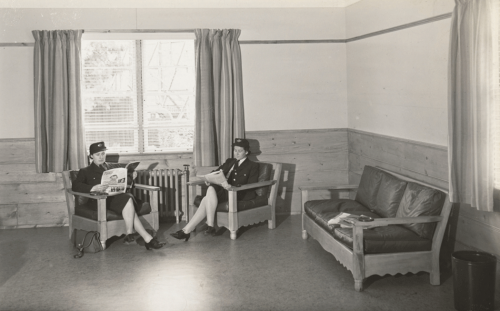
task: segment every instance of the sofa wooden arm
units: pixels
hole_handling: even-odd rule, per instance
[[[159,187],[155,186],[146,185],[142,184],[135,184],[135,188],[140,190],[155,191],[159,191],[160,189]]]
[[[362,222],[358,220],[352,220],[354,227],[369,228],[392,225],[412,224],[417,223],[425,223],[438,222],[443,220],[443,216],[420,216],[416,217],[392,218],[377,218],[372,221],[368,222]]]

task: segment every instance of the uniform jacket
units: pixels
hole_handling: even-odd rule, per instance
[[[117,163],[104,163],[103,165],[106,169],[101,168],[92,162],[89,166],[86,167],[79,170],[77,177],[72,184],[72,190],[78,192],[86,193],[90,193],[93,186],[101,183],[101,179],[104,171],[110,169],[121,167],[125,167],[125,164]],[[132,178],[128,178],[129,180],[129,185]]]
[[[259,170],[259,164],[254,162],[246,158],[236,171],[231,173],[230,177],[227,182],[233,186],[239,186],[251,183],[255,183],[258,182]],[[250,200],[256,197],[255,189],[249,189],[237,192],[238,200]],[[222,169],[226,177],[233,166],[237,161],[235,158],[228,158],[226,162],[217,169],[218,170]]]

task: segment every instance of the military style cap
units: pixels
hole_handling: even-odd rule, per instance
[[[101,151],[107,150],[107,149],[104,142],[97,142],[92,144],[91,144],[89,148],[89,154],[91,155]]]
[[[235,146],[239,146],[244,148],[247,152],[249,149],[249,141],[245,139],[241,138],[236,138],[234,144],[233,142],[233,147]]]

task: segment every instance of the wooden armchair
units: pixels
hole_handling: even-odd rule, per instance
[[[73,238],[75,244],[76,230],[99,231],[101,242],[103,249],[106,249],[106,240],[113,236],[119,236],[126,233],[125,223],[121,215],[118,215],[112,211],[106,209],[106,200],[107,196],[93,196],[87,193],[81,193],[72,191],[72,183],[76,178],[78,171],[64,171],[62,174],[68,211],[69,231],[69,239]],[[159,187],[138,184],[134,184],[136,189],[149,191],[150,197],[150,203],[144,202],[140,202],[141,208],[138,214],[141,221],[146,222],[156,231],[159,229],[158,206],[158,198],[155,191],[159,191]],[[85,206],[85,202],[89,199],[98,199],[98,210],[94,211]]]
[[[237,232],[238,228],[268,220],[268,229],[274,229],[276,226],[275,210],[279,184],[282,167],[282,163],[266,162],[257,162],[259,165],[259,181],[256,183],[248,184],[238,187],[232,187],[229,189],[228,202],[219,203],[217,210],[217,225],[221,227],[226,227],[230,232],[230,238],[234,241],[237,237]],[[190,197],[194,199],[189,208],[193,213],[199,203],[201,196],[197,196],[197,188],[205,185],[204,181],[196,180],[195,181],[187,182],[186,187],[191,187]],[[257,198],[250,201],[237,201],[237,192],[248,189],[256,189]],[[187,216],[187,221],[189,221],[189,212]]]

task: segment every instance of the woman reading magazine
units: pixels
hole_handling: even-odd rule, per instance
[[[222,171],[227,180],[220,185],[211,184],[206,181],[208,188],[205,196],[202,200],[198,209],[187,225],[183,229],[171,234],[175,238],[188,241],[190,234],[201,221],[206,218],[208,227],[205,233],[214,236],[216,232],[214,228],[214,222],[215,214],[218,203],[228,201],[228,189],[234,186],[239,186],[250,183],[256,183],[258,180],[259,168],[258,164],[249,160],[246,156],[250,153],[248,140],[237,138],[233,144],[233,152],[234,158],[227,159],[224,164],[214,171]],[[237,192],[237,201],[255,199],[257,193],[252,189]]]
[[[163,247],[164,243],[160,243],[156,238],[151,236],[144,228],[136,212],[137,203],[134,197],[131,193],[122,193],[112,196],[108,196],[106,203],[106,208],[122,215],[125,222],[127,233],[123,243],[129,244],[134,241],[133,233],[135,229],[144,240],[146,249],[158,249]],[[107,149],[104,142],[98,142],[90,145],[89,150],[90,157],[93,161],[90,165],[79,170],[76,180],[72,183],[72,190],[77,192],[88,193],[96,192],[103,193],[110,186],[101,184],[101,180],[104,172],[109,169],[109,165],[105,162]],[[90,199],[88,205],[93,208],[97,209],[97,200]],[[132,183],[137,174],[134,170],[132,178],[128,178]]]

